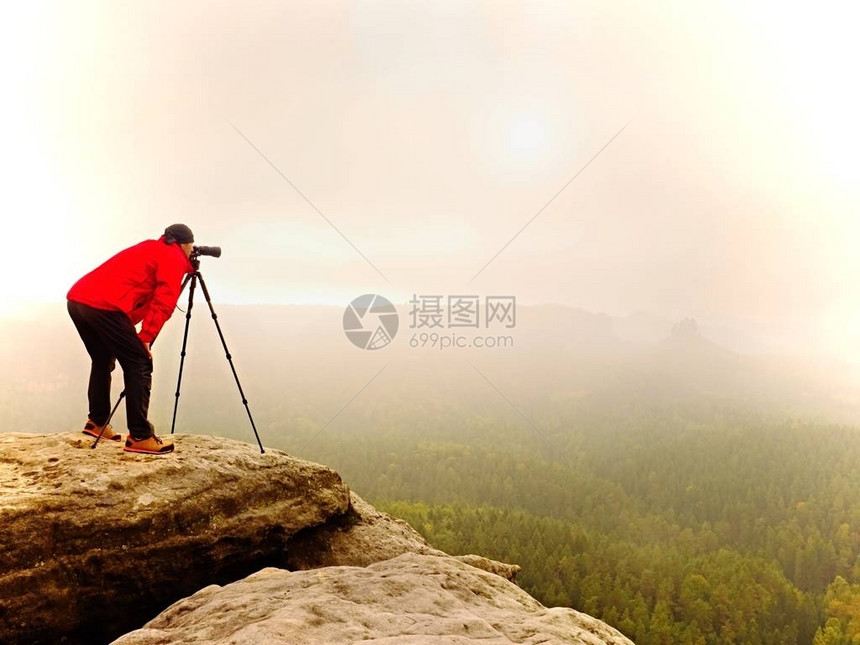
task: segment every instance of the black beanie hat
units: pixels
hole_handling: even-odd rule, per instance
[[[164,232],[165,240],[168,244],[175,242],[180,244],[191,243],[195,242],[193,233],[189,227],[183,224],[174,224],[167,227]]]

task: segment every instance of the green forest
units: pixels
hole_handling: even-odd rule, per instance
[[[318,445],[313,457],[335,466],[355,490],[381,509],[408,521],[436,547],[454,554],[476,553],[523,566],[517,582],[547,606],[569,606],[605,620],[640,644],[805,643],[824,645],[860,643],[860,435],[855,427],[794,421],[724,406],[682,405],[674,408],[633,405],[608,412],[585,406],[557,405],[558,429],[545,437],[525,435],[522,427],[491,424],[474,416],[432,440],[397,430],[368,435],[335,432]]]

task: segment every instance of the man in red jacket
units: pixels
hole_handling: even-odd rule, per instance
[[[150,345],[172,314],[179,297],[184,276],[194,271],[189,258],[192,252],[194,238],[191,229],[182,224],[168,226],[159,240],[147,240],[120,252],[76,282],[67,294],[69,314],[77,329],[92,360],[88,391],[89,417],[82,432],[118,442],[122,437],[109,426],[111,373],[118,359],[123,371],[129,434],[125,443],[124,451],[151,454],[166,454],[173,451],[173,442],[156,436],[148,415],[153,366]],[[134,327],[141,324],[139,333]]]

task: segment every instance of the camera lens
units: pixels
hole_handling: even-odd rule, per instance
[[[217,246],[193,246],[193,254],[199,256],[209,256],[217,258],[221,256],[221,247]]]

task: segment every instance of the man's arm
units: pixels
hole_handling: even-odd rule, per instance
[[[157,263],[155,273],[156,285],[148,311],[142,322],[142,328],[138,335],[148,352],[150,343],[154,340],[165,323],[173,313],[181,291],[181,283],[187,269],[187,260],[170,248],[168,253],[163,254]]]

